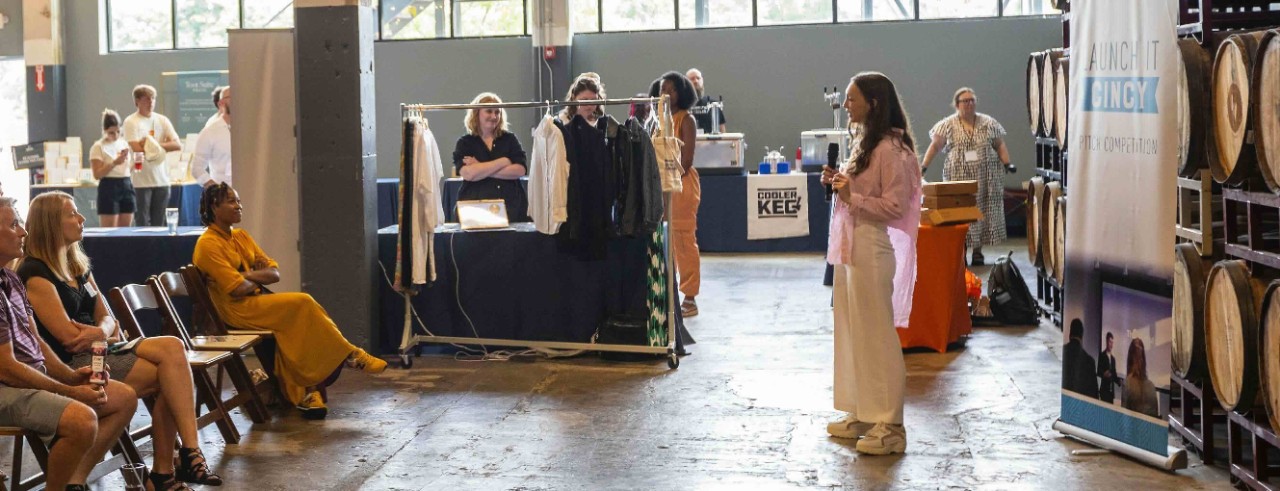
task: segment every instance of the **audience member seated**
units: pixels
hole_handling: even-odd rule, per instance
[[[59,191],[40,195],[32,201],[28,217],[29,236],[25,256],[18,269],[18,274],[26,283],[40,333],[56,356],[75,369],[91,364],[91,344],[96,341],[105,341],[111,345],[106,359],[111,377],[128,385],[141,397],[157,396],[152,412],[153,442],[156,453],[150,476],[156,490],[190,489],[183,482],[219,486],[223,480],[210,469],[199,446],[192,376],[181,340],[172,336],[152,337],[121,344],[121,329],[106,307],[105,297],[93,278],[90,262],[81,246],[84,218],[77,209],[71,196]],[[159,450],[175,448],[175,433],[182,445],[179,451],[180,465],[176,469],[172,453]]]
[[[505,110],[500,108],[468,109],[464,122],[468,133],[457,140],[453,154],[453,161],[458,173],[464,180],[458,195],[459,200],[501,199],[505,202],[509,222],[530,222],[528,215],[528,201],[526,193],[518,180],[527,173],[527,157],[516,135],[510,132]],[[495,93],[480,93],[471,104],[503,102]]]
[[[134,390],[121,382],[109,379],[105,385],[90,383],[91,368],[83,367],[74,370],[59,360],[51,348],[36,334],[26,289],[17,274],[7,267],[0,270],[0,337],[0,425],[21,427],[39,434],[49,449],[45,481],[47,490],[88,490],[87,479],[94,465],[101,461],[106,452],[123,433],[136,410],[137,400]],[[14,198],[0,198],[0,264],[9,264],[22,256],[24,240],[27,234],[16,211]]]
[[[335,381],[343,365],[370,373],[379,373],[386,369],[387,362],[371,355],[347,341],[324,309],[308,294],[296,292],[271,293],[263,287],[280,281],[279,264],[268,256],[245,230],[233,227],[242,221],[243,209],[238,193],[224,182],[206,188],[201,200],[201,220],[208,227],[196,244],[193,262],[209,279],[208,290],[214,304],[224,321],[236,328],[273,331],[277,346],[275,372],[285,394],[308,419],[323,419],[327,414],[326,398],[323,388]]]

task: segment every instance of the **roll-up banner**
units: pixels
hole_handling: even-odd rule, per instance
[[[1057,429],[1167,469],[1185,465],[1185,453],[1168,445],[1168,416],[1171,366],[1173,252],[1179,143],[1177,91],[1182,69],[1176,42],[1177,2],[1162,0],[1073,0],[1071,18],[1068,163],[1064,204],[1066,221],[1064,289],[1062,410]]]

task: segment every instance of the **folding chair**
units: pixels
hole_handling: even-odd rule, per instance
[[[197,426],[201,428],[215,422],[227,444],[237,444],[241,437],[230,416],[230,409],[224,405],[207,370],[239,357],[228,351],[194,351],[186,350],[186,357],[190,365],[197,396],[197,403],[203,403],[209,411],[197,418]],[[141,310],[160,310],[160,305],[151,288],[145,285],[130,284],[123,287],[112,288],[107,295],[108,302],[125,331],[131,337],[146,338],[133,312]],[[251,386],[241,386],[237,384],[237,390],[244,392],[252,390]],[[139,436],[135,431],[135,439]]]
[[[224,371],[229,375],[236,387],[252,387],[247,391],[240,391],[233,397],[223,401],[228,410],[243,406],[254,423],[266,423],[271,419],[259,394],[259,385],[254,383],[243,357],[246,351],[258,345],[264,336],[251,335],[191,336],[178,315],[171,299],[173,295],[189,296],[183,280],[178,273],[168,272],[150,278],[147,282],[156,298],[163,323],[162,333],[180,338],[188,350],[197,351],[228,351],[234,353],[233,359],[218,366],[215,393],[222,394],[222,375]],[[263,381],[262,385],[267,387],[268,381]]]

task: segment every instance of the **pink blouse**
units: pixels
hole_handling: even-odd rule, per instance
[[[861,219],[887,226],[889,236],[895,252],[896,268],[894,283],[895,326],[905,327],[910,314],[911,299],[915,280],[916,242],[920,217],[921,195],[921,173],[917,156],[913,149],[904,148],[900,130],[880,142],[873,151],[867,168],[858,175],[850,175],[850,203],[836,196],[830,227],[827,261],[832,264],[852,264],[854,246],[853,231]],[[842,167],[841,171],[849,174],[852,164],[852,159]]]

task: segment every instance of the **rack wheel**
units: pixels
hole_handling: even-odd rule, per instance
[[[399,355],[401,363],[400,368],[404,369],[408,369],[412,367],[413,363],[413,356],[406,351]]]
[[[677,369],[680,363],[678,355],[673,352],[669,354],[669,356],[667,364],[670,369]]]

